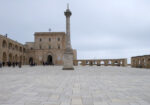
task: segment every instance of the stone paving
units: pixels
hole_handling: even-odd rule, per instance
[[[80,67],[82,66],[75,67],[75,71],[63,71],[61,66],[47,66],[45,67],[41,66],[33,67],[25,66],[21,69],[17,68],[0,68],[0,105],[150,105],[150,69],[139,69],[127,67],[115,67],[107,66],[109,67],[92,66],[88,66]]]

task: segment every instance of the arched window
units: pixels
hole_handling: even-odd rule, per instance
[[[33,63],[34,62],[32,57],[30,57],[29,60],[29,64],[32,65]]]
[[[57,38],[58,41],[60,41],[60,38]]]
[[[22,52],[22,47],[20,47],[20,52]]]
[[[51,49],[51,45],[49,45],[49,49]]]
[[[148,64],[150,64],[150,57],[148,60]]]
[[[42,41],[41,37],[40,40],[39,38],[40,42]]]
[[[12,43],[9,43],[9,49],[12,49]]]
[[[48,65],[52,65],[53,63],[53,57],[50,55],[48,55],[47,59],[47,63]]]
[[[40,44],[39,49],[42,49],[42,46]]]
[[[2,43],[3,48],[7,48],[7,43],[4,39],[3,41],[3,45]]]
[[[60,49],[60,45],[58,45],[58,49]]]
[[[18,47],[19,46],[15,45],[15,50],[18,51]]]
[[[49,43],[51,40],[51,38],[49,38]]]

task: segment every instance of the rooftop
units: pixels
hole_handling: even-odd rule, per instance
[[[35,36],[40,35],[65,35],[65,32],[35,32],[34,36],[35,34]]]

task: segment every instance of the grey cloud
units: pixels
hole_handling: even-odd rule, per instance
[[[109,58],[128,57],[135,55],[142,54],[149,54],[150,50],[150,40],[149,42],[150,36],[150,13],[149,15],[150,7],[150,0],[81,0],[49,0],[20,0],[14,0],[12,1],[8,0],[4,0],[6,1],[1,0],[0,3],[0,34],[8,33],[9,37],[13,38],[13,39],[23,43],[27,41],[33,41],[34,39],[33,32],[46,31],[50,28],[54,31],[65,31],[65,19],[64,12],[66,8],[66,5],[69,1],[70,5],[70,8],[73,14],[71,18],[71,37],[73,49],[74,48],[78,50],[78,57],[80,58],[84,57],[85,58],[93,57],[93,55],[99,57]]]

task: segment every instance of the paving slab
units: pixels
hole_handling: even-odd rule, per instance
[[[62,66],[38,66],[32,67],[28,66],[24,66],[21,68],[7,68],[9,67],[0,68],[0,105],[150,105],[150,69],[142,69],[126,67],[118,67],[106,66],[108,67],[100,66],[76,66],[74,71],[66,71],[62,70]]]

